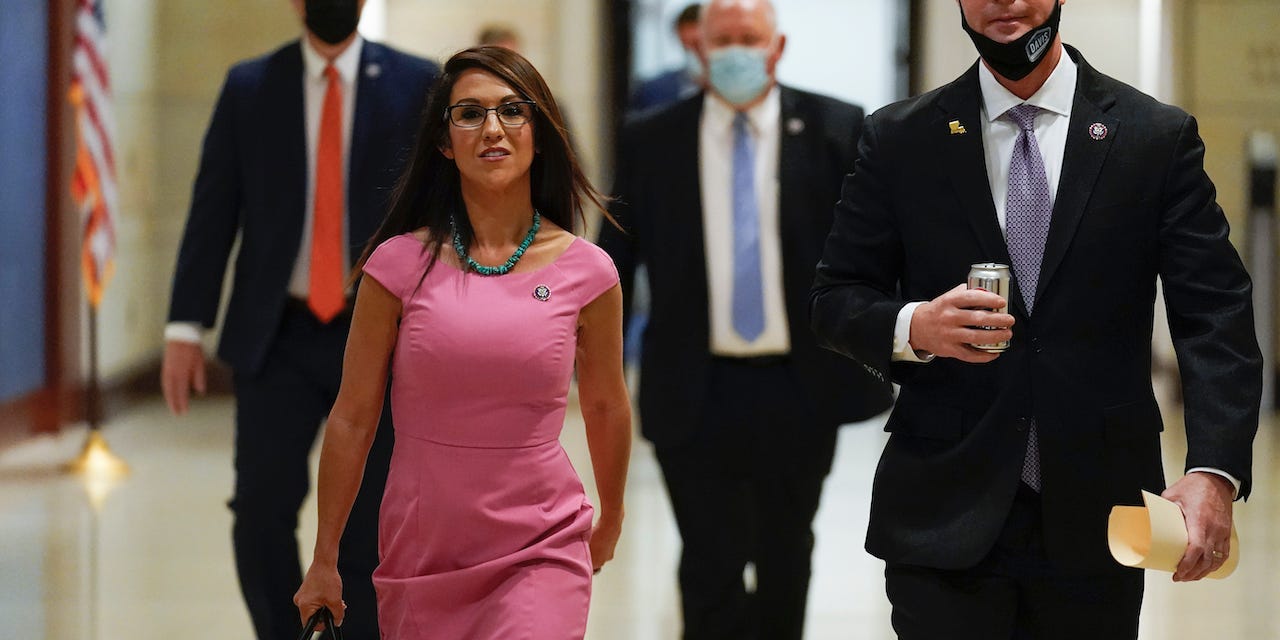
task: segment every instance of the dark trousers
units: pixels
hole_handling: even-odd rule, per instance
[[[338,390],[349,320],[341,317],[324,326],[303,308],[291,304],[264,365],[254,376],[236,374],[235,490],[229,505],[234,514],[233,541],[240,586],[259,640],[296,640],[302,631],[298,612],[291,599],[303,579],[296,530],[299,511],[310,487],[308,459],[320,426],[332,407]],[[367,461],[361,486],[340,544],[339,565],[347,608],[343,629],[348,640],[376,640],[380,637],[371,575],[378,562],[378,514],[390,459],[393,437],[387,404]]]
[[[1136,638],[1143,591],[1143,571],[1116,566],[1115,570],[1096,575],[1071,574],[1055,569],[1046,559],[1043,546],[1039,495],[1024,485],[1019,491],[1003,531],[994,548],[977,566],[964,570],[943,570],[896,564],[886,566],[886,588],[892,607],[892,624],[901,640],[1130,640]]]
[[[683,542],[679,571],[685,640],[798,640],[802,637],[814,539],[811,524],[818,507],[822,487],[833,460],[837,429],[817,425],[804,395],[785,364],[757,365],[718,359],[713,367],[703,429],[685,444],[656,450]],[[751,593],[744,582],[744,570],[749,562],[755,567],[756,587]]]

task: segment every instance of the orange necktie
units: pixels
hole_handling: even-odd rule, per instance
[[[311,244],[308,305],[318,319],[327,324],[345,308],[344,284],[343,227],[344,203],[342,112],[342,88],[339,74],[331,64],[325,68],[328,84],[323,104],[317,148],[312,237]]]

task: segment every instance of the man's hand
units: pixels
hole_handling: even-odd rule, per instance
[[[188,411],[190,393],[193,387],[202,396],[206,391],[206,370],[202,344],[170,339],[166,344],[163,360],[161,381],[163,393],[173,415],[183,415]]]
[[[995,360],[1000,354],[986,352],[973,348],[972,344],[989,344],[1011,339],[1014,317],[1004,312],[1006,301],[997,294],[981,290],[969,290],[962,284],[938,297],[917,307],[912,315],[910,330],[910,347],[918,351],[926,351],[940,357],[949,357],[972,363],[985,363]],[[997,328],[989,330],[972,328],[978,326]]]
[[[1175,582],[1200,580],[1223,565],[1230,554],[1237,551],[1230,548],[1230,534],[1232,523],[1232,502],[1235,489],[1227,479],[1216,474],[1204,472],[1193,472],[1186,475],[1163,492],[1163,497],[1179,505],[1185,518],[1188,532],[1188,546],[1173,576]]]

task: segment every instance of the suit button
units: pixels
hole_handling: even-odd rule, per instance
[[[1015,425],[1016,431],[1020,432],[1026,432],[1030,423],[1030,419],[1025,417],[1017,418]]]
[[[1036,353],[1041,353],[1043,349],[1039,338],[1032,338],[1030,343],[1032,350]]]

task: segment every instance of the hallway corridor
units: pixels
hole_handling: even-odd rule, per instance
[[[83,429],[67,429],[61,436],[33,439],[0,452],[0,634],[15,639],[80,640],[249,638],[250,626],[236,586],[229,535],[231,516],[224,504],[231,491],[231,402],[229,397],[199,400],[190,416],[175,420],[158,400],[111,422],[104,432],[113,449],[132,466],[133,475],[112,490],[98,514],[90,507],[82,481],[59,471],[61,463],[73,458],[84,438]],[[1263,424],[1255,448],[1255,492],[1250,502],[1235,505],[1243,552],[1240,570],[1229,580],[1175,586],[1166,574],[1148,573],[1141,639],[1146,640],[1280,640],[1280,443],[1274,423]],[[817,543],[807,639],[890,640],[892,636],[883,588],[883,564],[862,551],[870,480],[885,437],[878,420],[845,428],[816,524]],[[629,481],[626,526],[617,557],[597,578],[588,634],[590,640],[667,640],[678,634],[677,595],[674,578],[679,542],[659,473],[648,444],[636,442]],[[590,474],[582,423],[573,409],[562,440],[580,472]],[[1166,418],[1167,471],[1180,471],[1182,450],[1177,416]],[[309,553],[315,522],[314,502],[307,502],[300,534],[304,553]]]

